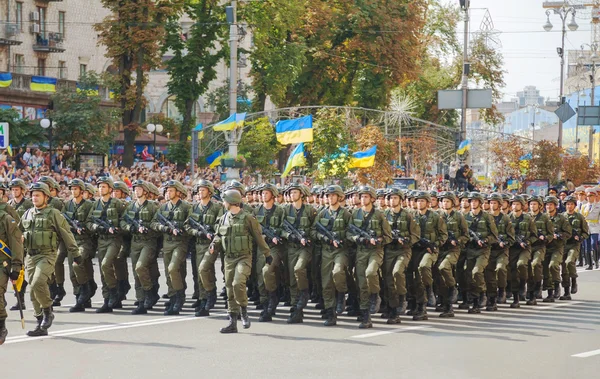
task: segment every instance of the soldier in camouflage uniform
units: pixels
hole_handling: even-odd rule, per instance
[[[562,215],[567,218],[572,228],[572,237],[566,241],[563,258],[562,267],[562,285],[564,289],[564,295],[560,297],[560,300],[571,300],[571,294],[575,294],[578,292],[577,277],[578,277],[576,265],[580,252],[582,242],[589,237],[589,228],[584,216],[575,210],[577,203],[576,197],[568,196],[564,198],[564,205],[566,210]]]
[[[118,285],[117,285],[119,297],[121,300],[125,300],[128,293],[131,288],[131,285],[129,281],[129,275],[127,259],[130,255],[131,247],[131,242],[132,236],[128,233],[123,233],[123,240],[119,254],[115,262],[115,272],[117,279]],[[130,196],[130,190],[124,182],[120,181],[115,181],[112,195],[123,202],[124,206],[128,205],[129,201],[127,200]]]
[[[553,196],[547,196],[544,200],[547,214],[554,227],[553,234],[553,240],[547,245],[546,256],[544,262],[544,290],[548,290],[548,296],[542,301],[547,302],[554,302],[556,298],[560,298],[560,286],[561,278],[560,271],[563,260],[565,242],[572,237],[572,229],[571,225],[565,216],[558,212],[559,200]]]
[[[532,258],[529,270],[528,292],[534,292],[534,299],[527,302],[528,305],[537,305],[535,299],[541,298],[541,293],[543,274],[543,266],[545,259],[546,251],[546,247],[554,238],[554,227],[548,215],[543,212],[544,203],[541,197],[537,196],[532,196],[529,201],[530,213],[536,225],[538,239],[532,245]]]

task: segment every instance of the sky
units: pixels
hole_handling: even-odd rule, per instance
[[[550,14],[550,20],[554,27],[550,32],[544,31],[543,25],[546,21],[545,9],[541,6],[545,0],[471,0],[471,35],[479,30],[486,11],[489,10],[495,29],[498,33],[496,37],[502,42],[499,48],[504,57],[505,80],[506,86],[503,91],[505,100],[510,100],[527,85],[534,85],[541,91],[541,95],[552,100],[558,100],[560,80],[560,59],[555,49],[561,45],[561,33],[562,23],[558,15]],[[591,9],[575,18],[580,28],[574,32],[568,31],[565,40],[565,51],[574,49],[579,50],[583,43],[591,43],[591,28],[590,17]],[[464,28],[461,21],[458,32],[460,41],[462,41]],[[568,62],[565,60],[565,75]],[[584,0],[571,0],[580,3]]]

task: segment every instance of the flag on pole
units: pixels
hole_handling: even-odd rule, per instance
[[[313,141],[313,132],[312,115],[308,115],[297,119],[279,121],[276,125],[276,132],[277,140],[283,145],[287,145],[296,143],[311,142]]]
[[[357,152],[353,153],[351,158],[349,162],[349,168],[363,168],[372,167],[374,164],[377,147],[375,144],[374,146],[364,151]]]
[[[213,131],[230,131],[238,127],[243,127],[246,115],[246,113],[237,113],[232,115],[231,115],[225,120],[221,121],[213,126]]]
[[[203,139],[204,137],[203,125],[204,124],[200,123],[193,129],[193,131],[198,133],[198,139]]]
[[[306,163],[304,155],[304,143],[299,143],[296,147],[291,154],[287,162],[284,170],[282,174],[282,178],[288,176],[292,169],[292,168],[305,166]]]
[[[221,159],[223,154],[221,151],[217,151],[206,157],[207,164],[208,163],[210,168],[214,168],[220,165],[221,163]]]
[[[457,154],[462,155],[471,148],[471,141],[470,139],[466,139],[461,142],[457,151]]]

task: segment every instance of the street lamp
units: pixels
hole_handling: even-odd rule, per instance
[[[561,60],[560,63],[560,88],[559,99],[561,106],[564,102],[563,94],[564,88],[564,67],[565,61],[564,57],[565,39],[567,28],[571,31],[576,31],[579,27],[575,19],[576,11],[574,7],[569,6],[566,2],[562,7],[553,9],[553,12],[560,17],[562,24],[562,38],[561,47],[557,49],[558,54]],[[546,32],[552,31],[553,26],[550,20],[551,10],[546,10],[547,20],[543,27]],[[562,147],[563,128],[563,124],[561,120],[559,120],[558,142],[558,146]],[[568,24],[566,22],[569,15],[571,15],[571,19]]]
[[[147,129],[149,133],[153,133],[154,134],[153,153],[154,161],[156,161],[156,133],[161,133],[163,130],[163,126],[160,124],[154,124],[150,123],[148,124],[147,125]]]
[[[52,167],[52,149],[53,131],[56,127],[56,122],[55,122],[50,118],[45,118],[40,120],[40,125],[43,129],[47,129],[48,131],[49,150],[49,154],[50,170]]]

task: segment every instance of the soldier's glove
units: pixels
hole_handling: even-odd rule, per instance
[[[20,270],[16,271],[14,271],[15,269],[12,270],[9,275],[9,279],[12,281],[16,281],[19,277],[20,273]]]
[[[268,256],[264,259],[266,259],[266,263],[269,265],[271,265],[273,261],[273,257],[272,256]]]
[[[81,256],[78,256],[73,258],[73,262],[77,264],[77,265],[81,265],[83,262],[83,261]]]

